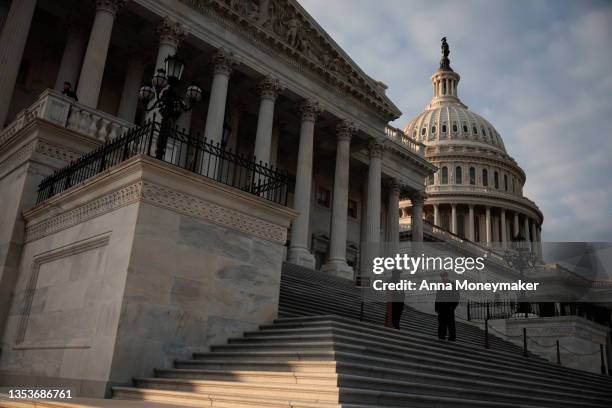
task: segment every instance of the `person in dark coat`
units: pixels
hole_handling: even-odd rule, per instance
[[[62,89],[62,94],[77,101],[78,101],[78,98],[76,92],[72,89],[72,85],[70,82],[66,81],[64,83],[63,91]]]
[[[398,330],[400,329],[400,321],[404,310],[405,292],[396,290],[388,292],[388,298],[385,322],[385,327],[392,327]],[[398,283],[401,281],[401,274],[399,270],[395,269],[393,271],[389,282]]]
[[[448,333],[448,341],[456,341],[455,314],[455,309],[458,305],[460,296],[453,284],[453,290],[438,290],[436,295],[435,310],[438,315],[438,339],[445,340]],[[443,283],[449,283],[454,284],[448,278],[448,273],[443,271],[440,275]]]

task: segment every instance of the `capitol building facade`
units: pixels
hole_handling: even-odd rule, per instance
[[[366,294],[371,257],[396,254],[409,240],[418,249],[433,241],[462,255],[486,257],[487,273],[464,278],[486,282],[517,281],[524,274],[506,261],[511,241],[527,240],[530,260],[549,277],[568,279],[583,289],[591,284],[566,270],[541,264],[541,211],[522,193],[527,176],[506,151],[501,137],[489,122],[467,109],[457,96],[459,77],[450,67],[448,44],[443,40],[441,67],[432,77],[434,97],[426,109],[401,130],[388,125],[402,114],[386,93],[387,85],[367,74],[296,0],[0,0],[0,407],[40,406],[38,401],[14,401],[4,390],[52,387],[95,399],[75,402],[84,407],[218,406],[249,407],[429,406],[434,407],[511,406],[556,407],[559,400],[605,406],[612,384],[606,376],[609,327],[556,300],[551,315],[517,319],[513,310],[499,319],[498,334],[489,333],[489,317],[458,322],[458,343],[437,343],[433,302],[405,308],[400,333],[386,326],[388,298]],[[528,324],[532,342],[560,341],[567,349],[589,352],[587,358],[521,344]],[[537,395],[526,395],[522,385],[524,371],[542,383]],[[593,395],[581,396],[580,385],[589,384]],[[511,383],[499,364],[513,368]],[[516,307],[516,294],[505,303]]]

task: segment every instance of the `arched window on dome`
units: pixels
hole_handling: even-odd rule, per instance
[[[434,134],[436,133],[436,126],[434,125],[432,126],[431,127],[431,133]]]
[[[504,174],[504,187],[505,191],[508,191],[508,175],[506,174]]]
[[[452,128],[452,130],[455,134],[458,130],[458,128],[456,123],[453,123]]]
[[[488,173],[487,169],[483,169],[482,172],[482,185],[486,187],[488,186]]]
[[[468,128],[466,124],[463,124],[463,131],[464,133],[468,133]]]
[[[478,135],[478,130],[476,126],[473,126],[473,133],[474,135]]]
[[[421,130],[421,135],[423,135],[424,137],[426,130],[426,129],[424,126]]]
[[[444,124],[442,126],[442,133],[445,133],[443,134],[447,133],[447,126],[448,125]]]
[[[441,184],[448,184],[448,169],[445,165],[443,168],[442,166],[441,179]]]
[[[494,185],[495,189],[499,189],[499,175],[497,171],[495,171],[494,174]]]
[[[455,169],[455,184],[462,184],[462,168],[459,166],[458,165]]]
[[[483,128],[485,127],[481,128],[481,131],[484,137],[488,136],[487,135],[486,130]]]
[[[469,172],[469,181],[470,185],[475,185],[476,183],[476,171],[475,167],[470,167]]]

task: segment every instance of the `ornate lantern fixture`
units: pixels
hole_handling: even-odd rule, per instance
[[[180,83],[184,68],[184,62],[177,54],[166,57],[165,62],[165,69],[159,68],[156,72],[151,81],[151,86],[144,86],[139,89],[139,98],[142,103],[149,105],[146,111],[158,110],[162,118],[160,132],[157,142],[155,157],[159,159],[163,158],[165,153],[168,135],[174,124],[184,112],[191,110],[195,104],[201,101],[202,97],[202,91],[198,86],[194,85],[188,86],[185,97],[180,97],[176,90]]]

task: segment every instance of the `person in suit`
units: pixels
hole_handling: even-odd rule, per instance
[[[438,290],[436,295],[435,306],[435,310],[438,315],[438,338],[445,341],[447,334],[449,341],[456,341],[455,314],[455,309],[458,305],[460,296],[458,290],[453,286],[453,290]],[[452,283],[448,278],[448,273],[443,271],[440,275],[443,283]]]

